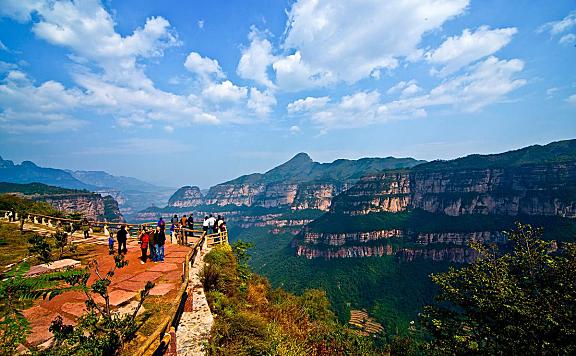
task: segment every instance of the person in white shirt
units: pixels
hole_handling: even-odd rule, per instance
[[[208,229],[210,234],[214,233],[214,227],[216,223],[216,219],[210,213],[210,216],[207,221],[208,221]]]
[[[208,216],[205,216],[203,223],[203,228],[204,234],[208,234],[208,226],[209,228]]]

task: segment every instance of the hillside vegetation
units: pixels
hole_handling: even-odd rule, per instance
[[[228,246],[218,246],[205,256],[206,266],[202,273],[202,279],[210,306],[216,317],[208,347],[208,354],[213,355],[381,355],[385,349],[382,345],[378,346],[372,339],[357,335],[354,331],[338,322],[324,291],[316,290],[307,290],[300,297],[280,289],[274,289],[265,278],[251,273],[247,267],[246,244],[238,243],[232,248]]]
[[[417,166],[414,170],[436,170],[459,169],[507,168],[516,167],[528,164],[543,164],[569,162],[576,160],[576,140],[556,141],[546,145],[535,145],[519,149],[498,154],[483,155],[475,154],[460,158],[448,161],[434,161]]]

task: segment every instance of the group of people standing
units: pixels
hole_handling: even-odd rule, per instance
[[[212,234],[226,231],[227,227],[225,222],[222,217],[223,216],[217,215],[219,216],[215,217],[211,214],[209,216],[205,216],[203,223],[203,230],[205,234]]]
[[[161,218],[155,229],[150,228],[146,226],[142,226],[139,232],[138,239],[141,251],[141,262],[142,264],[146,263],[149,257],[152,262],[164,262],[164,246],[166,241],[165,228],[165,224]],[[116,233],[116,240],[113,238],[114,234],[110,234],[108,241],[109,245],[109,253],[114,255],[114,243],[118,241],[118,254],[127,254],[127,238],[129,234],[124,223]]]
[[[146,263],[148,250],[149,250],[150,259],[154,262],[164,262],[164,246],[166,241],[165,228],[165,224],[160,225],[160,221],[155,230],[154,229],[150,229],[145,226],[142,229],[138,237],[142,254],[141,259],[142,264]]]
[[[141,251],[141,264],[147,263],[148,258],[154,262],[164,262],[164,246],[166,242],[166,223],[162,217],[160,217],[154,229],[142,224],[139,232],[138,239]],[[175,214],[170,221],[171,242],[187,245],[189,236],[194,237],[194,220],[192,214],[188,217],[184,215],[180,218]],[[114,243],[118,241],[118,254],[127,254],[127,249],[126,244],[129,233],[124,223],[116,233],[116,241],[112,232],[108,238],[109,248],[109,253],[114,255]],[[226,224],[223,218],[219,215],[215,218],[212,214],[205,216],[203,224],[203,234],[212,234],[226,231]]]

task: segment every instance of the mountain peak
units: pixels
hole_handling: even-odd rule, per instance
[[[310,156],[306,153],[305,152],[301,152],[295,155],[295,156],[285,163],[293,162],[291,163],[309,163],[313,162],[313,161]]]

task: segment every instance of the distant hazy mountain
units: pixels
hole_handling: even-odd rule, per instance
[[[154,205],[165,205],[174,188],[160,187],[131,177],[115,176],[103,171],[75,171],[41,167],[29,161],[25,161],[20,164],[15,164],[9,160],[3,160],[0,156],[0,182],[23,184],[32,183],[41,183],[52,186],[71,189],[81,189],[99,193],[104,196],[110,195],[119,203],[123,214],[128,217],[135,212]]]
[[[157,186],[132,177],[120,176],[115,176],[103,171],[69,171],[72,175],[74,177],[84,183],[103,188],[110,188],[121,191],[133,191],[152,192],[165,190],[170,188]]]
[[[24,184],[25,183],[42,183],[65,188],[76,189],[97,190],[98,187],[79,180],[66,171],[59,169],[40,167],[29,161],[25,161],[18,165],[9,160],[3,160],[0,156],[0,182],[4,182]]]

